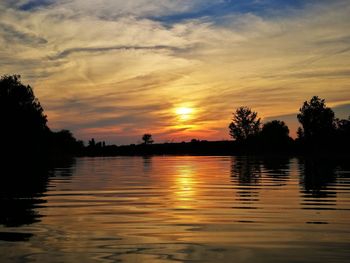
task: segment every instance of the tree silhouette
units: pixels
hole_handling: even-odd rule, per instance
[[[305,140],[314,141],[323,140],[332,135],[335,130],[335,117],[334,113],[332,109],[326,106],[324,99],[321,99],[317,96],[313,96],[310,101],[305,101],[300,109],[300,112],[297,117],[303,128],[298,130],[298,134],[299,138],[304,138]]]
[[[49,128],[47,126],[47,119],[43,112],[43,109],[34,94],[32,88],[28,85],[26,86],[21,83],[19,75],[13,75],[11,76],[3,76],[0,80],[0,120],[1,124],[0,133],[0,137],[2,141],[2,145],[1,149],[10,155],[13,154],[19,155],[17,154],[27,155],[34,152],[41,152],[45,146],[45,141],[49,132]]]
[[[348,152],[348,150],[350,147],[350,117],[349,115],[348,119],[340,119],[342,120],[336,119],[336,132],[335,147],[339,150],[343,150],[344,152]]]
[[[74,154],[78,153],[82,151],[84,147],[84,143],[81,141],[77,141],[75,137],[73,135],[69,130],[62,130],[60,131],[51,133],[51,140],[50,142],[51,152],[54,152],[55,155],[60,154],[58,155],[69,154]]]
[[[349,115],[348,119],[336,119],[336,127],[339,135],[340,134],[342,136],[349,136],[350,138],[350,117]]]
[[[142,139],[144,142],[144,144],[151,144],[155,141],[152,140],[152,135],[150,134],[144,134],[142,138]]]
[[[278,149],[276,148],[282,149],[288,146],[287,144],[291,142],[292,139],[289,136],[289,129],[283,121],[275,120],[264,124],[260,134],[261,135],[261,139],[264,145],[272,149]]]
[[[258,134],[260,130],[260,118],[257,118],[257,113],[252,111],[251,110],[250,108],[246,107],[239,107],[233,114],[232,122],[231,122],[229,126],[229,130],[230,136],[234,139],[238,141],[243,141],[249,138],[250,137]]]
[[[92,139],[88,141],[88,147],[95,147],[96,145],[95,139],[93,137]]]

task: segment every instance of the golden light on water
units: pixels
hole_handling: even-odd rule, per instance
[[[176,193],[176,201],[178,202],[178,206],[182,208],[188,208],[192,207],[192,204],[194,200],[194,196],[196,195],[195,187],[196,181],[194,177],[195,176],[194,172],[192,168],[188,166],[185,166],[178,169],[178,173],[175,180],[176,188],[175,195]]]

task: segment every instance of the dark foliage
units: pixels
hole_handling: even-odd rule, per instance
[[[106,143],[104,141],[100,142],[96,142],[94,138],[92,138],[92,139],[88,141],[88,146],[85,148],[84,155],[93,156],[97,156],[110,155],[107,151]]]
[[[335,115],[332,109],[326,106],[325,101],[317,96],[313,96],[310,101],[305,101],[303,105],[300,109],[300,112],[297,117],[303,128],[298,131],[298,136],[311,144],[318,143],[334,135],[335,128]]]
[[[335,147],[338,151],[345,152],[349,152],[350,146],[350,117],[349,115],[348,119],[341,119],[343,120],[336,119],[336,130],[334,143]]]
[[[289,135],[289,129],[283,121],[275,120],[273,120],[273,121],[265,123],[260,133],[260,143],[265,151],[282,151],[286,150],[289,151],[291,146],[293,142]]]
[[[150,134],[144,134],[142,138],[142,139],[145,145],[146,144],[152,144],[154,142],[152,138],[152,135]]]
[[[16,160],[24,161],[49,159],[56,158],[60,158],[64,155],[72,155],[81,152],[83,147],[82,142],[75,139],[70,131],[64,130],[57,132],[51,132],[47,124],[47,118],[39,101],[35,96],[32,88],[28,85],[26,86],[21,83],[19,74],[10,76],[3,76],[0,80],[0,118],[1,126],[0,130],[1,146],[1,156],[5,157],[10,160]]]
[[[48,137],[49,129],[47,126],[47,119],[43,112],[43,109],[35,96],[31,87],[23,85],[20,81],[20,76],[16,75],[11,76],[3,76],[0,80],[0,120],[1,124],[0,133],[0,137],[2,141],[2,145],[1,150],[4,155],[21,155],[26,156],[34,152],[35,154],[45,151]]]
[[[69,130],[63,130],[56,132],[52,132],[50,135],[50,149],[51,155],[55,156],[70,155],[76,155],[82,153],[83,149],[84,149],[84,145],[83,141],[78,141]]]
[[[273,121],[265,123],[263,126],[261,133],[261,136],[267,140],[271,141],[278,140],[276,141],[281,141],[289,139],[289,129],[283,121],[275,120],[273,120]]]
[[[230,123],[229,127],[229,131],[230,135],[234,140],[239,141],[243,141],[253,136],[258,134],[260,130],[260,118],[257,118],[257,113],[252,111],[251,110],[250,108],[246,107],[239,107],[233,114],[232,122]]]
[[[315,96],[309,101],[305,101],[297,117],[302,126],[302,127],[298,129],[298,137],[297,146],[302,149],[303,152],[311,152],[315,154],[325,153],[349,153],[350,143],[350,116],[348,120],[340,120],[335,118],[335,115],[332,109],[326,106],[324,99]]]

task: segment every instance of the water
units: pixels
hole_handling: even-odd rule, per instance
[[[45,172],[36,172],[46,174],[35,181],[29,179],[1,187],[0,245],[0,262],[200,262],[350,262],[350,169],[348,163],[281,158],[264,159],[241,157],[203,157],[175,156],[171,157],[148,157],[80,158],[69,164]]]

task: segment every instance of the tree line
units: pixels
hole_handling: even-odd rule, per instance
[[[40,103],[35,96],[31,86],[22,84],[19,75],[12,75],[10,76],[2,76],[0,80],[0,118],[1,126],[0,130],[1,146],[1,156],[10,159],[18,159],[31,161],[35,159],[43,160],[41,159],[55,156],[57,157],[71,155],[75,155],[82,152],[84,146],[82,141],[77,140],[69,130],[63,130],[55,132],[50,129],[47,124],[48,120]]]
[[[297,117],[301,125],[297,133],[298,137],[294,140],[289,135],[289,128],[283,121],[279,120],[270,121],[263,124],[257,113],[245,106],[237,108],[233,114],[232,120],[229,126],[229,133],[234,141],[223,141],[211,142],[194,139],[190,142],[154,144],[151,133],[144,134],[142,138],[143,144],[123,146],[108,145],[104,142],[96,142],[94,138],[89,141],[85,147],[83,141],[77,140],[69,130],[53,131],[48,127],[47,118],[41,105],[35,96],[31,86],[22,84],[19,75],[6,75],[0,78],[0,116],[1,126],[0,130],[1,146],[0,150],[3,156],[11,158],[56,158],[61,156],[90,155],[132,155],[155,154],[225,154],[248,153],[269,153],[278,152],[295,153],[318,152],[338,152],[347,153],[350,146],[350,119],[337,119],[332,109],[326,106],[325,100],[314,95],[309,101],[305,101],[299,110]]]
[[[265,151],[281,151],[285,150],[289,151],[293,148],[303,152],[323,152],[327,151],[340,152],[347,152],[350,145],[350,115],[348,119],[341,119],[335,118],[335,114],[333,110],[326,106],[325,100],[314,95],[309,101],[305,101],[299,110],[297,118],[301,125],[298,129],[297,133],[297,137],[294,141],[289,135],[289,128],[282,120],[273,120],[262,124],[257,112],[252,111],[249,107],[239,107],[233,114],[232,121],[229,126],[229,132],[231,137],[236,141],[246,147],[251,147]]]

